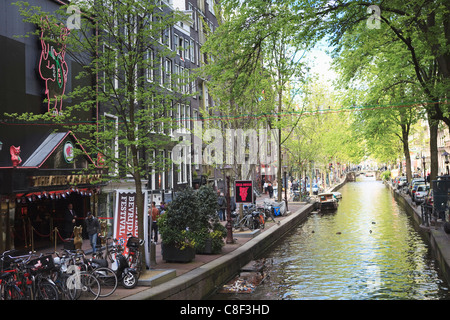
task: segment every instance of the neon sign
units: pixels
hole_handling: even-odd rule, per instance
[[[45,94],[47,99],[48,111],[56,115],[62,114],[62,108],[63,98],[66,86],[68,70],[67,64],[65,60],[66,46],[66,39],[70,32],[68,28],[62,25],[57,25],[52,29],[48,20],[48,18],[41,18],[41,40],[40,38],[42,49],[39,64],[39,73],[41,77],[45,82]],[[55,27],[59,35],[55,36]]]

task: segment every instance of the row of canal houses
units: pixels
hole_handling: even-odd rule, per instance
[[[92,156],[83,150],[83,146],[78,143],[81,134],[46,122],[29,123],[5,116],[12,113],[21,114],[29,113],[42,114],[53,108],[63,111],[77,101],[61,99],[56,107],[48,105],[46,99],[55,89],[55,82],[50,83],[43,67],[48,66],[48,44],[43,43],[38,35],[22,36],[37,30],[37,26],[24,20],[17,6],[8,1],[0,1],[0,148],[0,252],[12,248],[28,248],[41,242],[54,241],[60,234],[53,232],[57,228],[62,231],[64,213],[69,203],[73,204],[80,223],[89,211],[113,225],[116,191],[120,189],[134,189],[134,183],[130,177],[122,176],[117,181],[99,182],[98,175],[103,174],[100,167],[97,173],[86,175],[82,170],[95,162]],[[200,50],[206,39],[205,23],[212,32],[217,26],[214,0],[169,0],[157,1],[162,11],[179,10],[185,13],[186,20],[170,27],[164,35],[164,43],[171,52],[170,58],[159,60],[165,71],[173,74],[200,67],[205,61]],[[219,190],[224,190],[224,181],[220,171],[205,165],[189,165],[182,163],[160,172],[148,171],[143,187],[149,194],[149,201],[170,201],[173,193],[187,186],[209,183]],[[179,118],[199,118],[201,109],[213,105],[214,101],[208,93],[207,80],[198,78],[186,89],[196,93],[181,102],[174,108]],[[65,93],[84,83],[77,76],[83,67],[69,55],[60,54],[59,69],[66,73]],[[64,0],[28,0],[30,6],[40,7],[43,12],[56,12],[60,6],[69,3]],[[118,116],[106,106],[99,103],[87,115],[98,119],[108,117],[114,122]],[[165,157],[170,156],[170,147],[157,150]],[[94,81],[98,86],[102,86],[102,78],[100,74]],[[121,148],[113,137],[113,148]],[[62,28],[60,36],[71,36],[63,33],[69,31]],[[82,152],[74,153],[74,148],[79,148]],[[156,80],[150,85],[159,85]]]

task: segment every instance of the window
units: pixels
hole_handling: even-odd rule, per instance
[[[186,39],[185,38],[184,43],[185,59],[189,59],[190,61],[190,57],[189,52],[190,54],[189,47],[189,41],[190,40]]]
[[[119,159],[118,142],[118,117],[110,114],[104,113],[104,124],[103,128],[105,133],[107,132],[109,133],[105,135],[111,137],[109,140],[105,139],[104,144],[104,153],[107,158],[112,160],[109,167],[110,171],[109,173],[113,175],[118,175],[118,166],[114,159]]]
[[[174,48],[175,52],[178,52],[177,49],[179,41],[178,38],[179,38],[177,34],[174,34]]]
[[[170,48],[172,48],[171,35],[171,30],[169,27],[162,30],[162,34],[161,38],[162,40],[161,42]]]
[[[184,39],[181,37],[179,37],[179,40],[177,46],[178,46],[177,49],[177,54],[182,58],[180,59],[184,60]]]
[[[174,90],[177,91],[179,90],[180,78],[180,66],[177,64],[175,64],[174,67],[174,73],[175,77],[174,82]]]
[[[160,82],[161,86],[165,86],[166,88],[171,89],[171,80],[172,66],[172,62],[170,59],[161,57],[160,60]]]
[[[194,52],[195,48],[195,42],[192,40],[190,40],[190,46],[189,51],[190,49],[190,54],[189,58],[194,64],[195,62],[195,56]]]
[[[148,154],[148,159],[149,175],[148,188],[151,189],[155,189],[155,150],[151,150]]]
[[[164,70],[165,68],[164,83],[167,88],[171,88],[172,86],[171,82],[172,82],[171,76],[172,70],[172,61],[169,59],[165,59],[165,63]]]
[[[184,148],[180,148],[180,158],[182,162],[179,164],[178,177],[178,184],[185,183],[187,182],[187,153],[186,151],[187,147],[182,147]]]
[[[147,81],[151,82],[154,80],[153,77],[154,59],[154,53],[152,49],[148,49],[146,53],[145,60],[146,65],[145,72],[145,76]]]
[[[164,166],[165,162],[164,155],[164,150],[159,150],[158,154],[157,165],[157,170],[155,182],[155,189],[164,189],[165,187],[165,173]]]
[[[167,181],[167,187],[168,189],[172,189],[173,187],[173,164],[171,163],[167,171],[168,176]],[[170,151],[168,151],[168,158],[170,162],[172,157],[172,152]]]
[[[191,116],[190,107],[189,105],[186,105],[186,127],[189,131],[191,128],[191,124],[192,120],[190,114]]]
[[[104,44],[103,48],[104,60],[103,65],[104,63],[104,77],[103,79],[104,83],[103,88],[105,93],[111,90],[115,90],[119,88],[118,69],[118,61],[117,54],[116,50],[112,48],[106,44]]]

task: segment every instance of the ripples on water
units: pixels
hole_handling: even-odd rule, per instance
[[[359,300],[372,299],[449,299],[447,284],[439,276],[436,265],[428,249],[427,245],[413,226],[412,220],[397,204],[390,192],[382,183],[363,176],[362,180],[347,184],[339,190],[343,196],[337,212],[324,214],[314,213],[302,224],[272,248],[266,257],[273,264],[266,270],[268,277],[254,293],[240,299],[355,299]]]

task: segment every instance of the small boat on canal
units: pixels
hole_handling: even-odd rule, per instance
[[[322,193],[318,195],[319,201],[319,210],[322,211],[333,211],[337,210],[338,206],[338,200],[334,197],[333,193]]]

